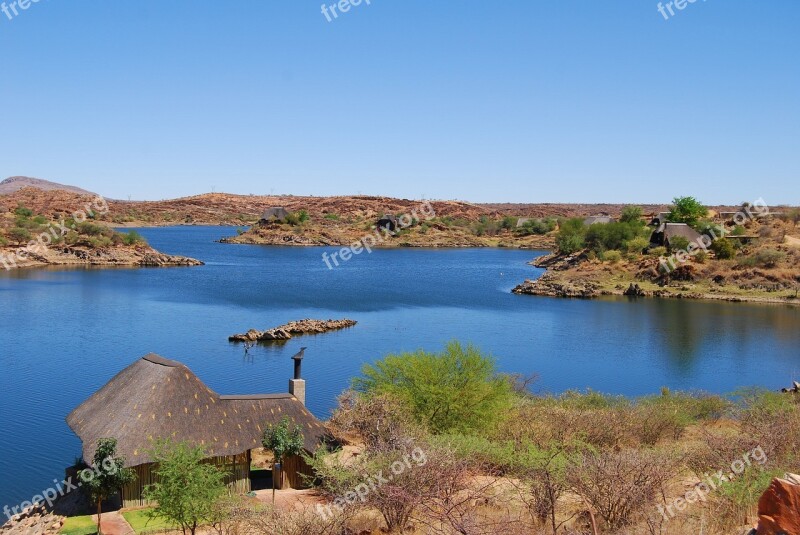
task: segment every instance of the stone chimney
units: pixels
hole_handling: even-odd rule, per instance
[[[306,386],[305,381],[301,376],[301,366],[304,355],[304,351],[308,348],[304,347],[296,354],[292,358],[294,361],[294,378],[289,381],[289,393],[293,395],[304,405],[306,400]]]

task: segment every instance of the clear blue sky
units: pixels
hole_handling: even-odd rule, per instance
[[[0,11],[0,177],[27,175],[81,186],[115,198],[158,199],[215,191],[239,193],[362,194],[516,202],[666,202],[676,195],[694,195],[708,203],[733,203],[763,197],[769,204],[800,203],[800,3],[796,0],[699,0],[665,21],[653,0],[512,0],[372,0],[327,23],[319,0],[173,0],[40,0],[10,20]]]

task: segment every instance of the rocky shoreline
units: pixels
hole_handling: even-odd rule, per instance
[[[714,288],[710,291],[700,291],[690,282],[673,282],[669,284],[659,284],[648,280],[639,272],[637,281],[616,282],[611,279],[615,273],[613,269],[591,273],[594,279],[587,274],[579,273],[578,267],[589,261],[585,254],[563,255],[553,253],[533,259],[529,264],[548,270],[536,280],[527,279],[512,290],[514,294],[567,298],[591,299],[605,296],[625,296],[633,298],[664,298],[756,303],[800,305],[800,299],[726,293],[724,287]]]
[[[351,327],[357,325],[356,321],[348,319],[330,320],[302,319],[304,320],[295,321],[270,329],[263,331],[252,329],[245,333],[241,334],[236,334],[229,337],[229,341],[234,342],[257,342],[280,341],[292,339],[294,336],[312,334],[320,334]]]
[[[0,250],[0,254],[6,259],[2,266],[10,270],[15,269],[53,266],[68,267],[175,267],[202,266],[203,262],[195,259],[181,256],[164,254],[150,247],[115,247],[91,248],[80,246],[66,246],[62,247],[51,247],[42,252],[27,252],[24,259],[16,255],[16,250],[12,249]]]

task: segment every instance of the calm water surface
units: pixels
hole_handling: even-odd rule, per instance
[[[199,268],[80,270],[65,271],[31,270],[0,274],[0,407],[4,419],[0,436],[0,506],[17,504],[51,485],[80,451],[80,443],[63,421],[67,414],[120,370],[150,351],[185,363],[211,387],[224,394],[285,391],[292,367],[289,358],[302,346],[308,346],[304,367],[310,409],[321,418],[327,417],[337,397],[363,365],[389,353],[419,349],[438,350],[453,339],[474,343],[495,356],[502,371],[540,374],[536,388],[545,391],[592,388],[601,391],[633,395],[653,393],[664,385],[674,389],[726,392],[751,384],[777,389],[800,375],[800,309],[787,307],[680,301],[610,299],[586,301],[517,296],[509,292],[516,284],[541,272],[525,263],[542,252],[495,249],[437,250],[380,250],[358,257],[330,272],[320,258],[324,249],[222,245],[213,241],[234,232],[220,227],[180,227],[139,230],[158,250],[200,258],[207,265]],[[357,319],[358,326],[344,331],[292,340],[285,344],[254,348],[246,358],[242,347],[227,342],[228,335],[252,328],[262,329],[305,317]]]

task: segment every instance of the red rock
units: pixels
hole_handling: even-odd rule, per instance
[[[757,530],[757,535],[800,535],[800,476],[794,475],[787,475],[785,479],[775,478],[759,500],[758,507],[759,520]]]

